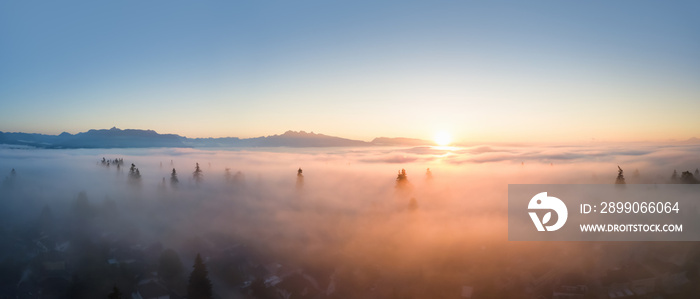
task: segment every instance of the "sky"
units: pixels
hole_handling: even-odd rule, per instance
[[[302,130],[364,140],[382,136],[432,139],[438,132],[448,132],[454,141],[470,142],[589,141],[624,141],[683,140],[700,134],[700,4],[689,1],[513,1],[205,1],[65,1],[55,2],[1,1],[0,6],[0,131],[58,134],[64,131],[74,133],[109,127],[148,129],[191,137],[253,137]]]

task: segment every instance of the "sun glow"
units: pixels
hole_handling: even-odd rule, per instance
[[[450,144],[452,140],[451,141],[451,137],[448,132],[441,131],[436,134],[434,138],[434,142],[439,146],[446,146]]]

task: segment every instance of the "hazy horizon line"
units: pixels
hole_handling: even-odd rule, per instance
[[[426,139],[403,135],[401,136],[377,136],[368,138],[356,139],[352,137],[347,137],[323,133],[313,130],[296,130],[288,129],[281,133],[262,135],[247,137],[226,135],[226,136],[189,137],[178,133],[164,133],[153,129],[127,128],[124,129],[114,126],[110,128],[93,128],[82,131],[74,132],[63,131],[59,134],[19,131],[10,131],[0,130],[0,133],[10,133],[33,134],[52,136],[58,136],[64,133],[74,135],[91,131],[110,130],[114,129],[124,131],[128,130],[145,131],[152,131],[160,135],[175,135],[189,139],[223,139],[230,138],[247,139],[262,138],[276,136],[280,136],[288,132],[313,134],[356,141],[360,141],[370,143],[378,138],[403,139],[410,139],[424,141],[434,144],[434,140]],[[508,145],[512,146],[523,145],[531,145],[535,144],[540,145],[555,144],[559,145],[582,144],[606,144],[653,143],[700,143],[700,137],[692,136],[686,139],[673,139],[673,138],[662,140],[612,140],[606,139],[590,138],[586,141],[560,141],[554,140],[521,142],[523,141],[481,141],[477,140],[469,141],[454,141],[449,146],[463,146],[492,144],[493,145]]]

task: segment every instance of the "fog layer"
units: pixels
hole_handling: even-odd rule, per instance
[[[615,183],[618,165],[627,171],[627,183],[668,183],[674,170],[693,172],[700,164],[700,146],[665,146],[640,144],[632,146],[483,146],[467,148],[368,148],[221,150],[164,149],[72,150],[0,149],[0,207],[0,232],[6,241],[0,250],[0,260],[4,260],[2,286],[31,281],[35,289],[45,289],[41,266],[32,265],[32,260],[55,251],[66,264],[66,286],[49,289],[60,296],[90,297],[108,293],[116,285],[126,293],[136,292],[140,281],[159,270],[158,258],[165,249],[173,249],[186,269],[174,279],[185,279],[198,252],[208,266],[215,293],[224,298],[272,297],[289,293],[295,298],[457,298],[466,286],[483,298],[522,295],[526,297],[552,294],[552,290],[573,274],[580,283],[606,288],[601,278],[614,268],[663,255],[663,260],[686,264],[696,250],[695,243],[619,243],[507,242],[507,184],[538,183]],[[101,275],[98,271],[111,271],[109,259],[123,265],[130,275]],[[92,273],[84,269],[87,256],[94,256],[90,262],[105,266]],[[547,271],[555,271],[554,279],[537,282]],[[270,269],[270,265],[301,276],[296,282],[284,270]],[[264,280],[264,288],[250,286],[257,280]],[[406,179],[396,181],[403,168]],[[185,292],[170,284],[171,292]],[[91,283],[80,290],[80,281]]]

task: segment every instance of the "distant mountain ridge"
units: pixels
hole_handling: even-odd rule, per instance
[[[364,146],[369,146],[373,144],[364,141],[354,140],[344,138],[325,135],[324,134],[308,133],[304,131],[295,132],[290,130],[281,135],[275,135],[243,139],[235,137],[215,138],[203,138],[187,139],[187,144],[193,147],[278,147],[282,146],[293,147],[341,147]]]
[[[75,134],[64,132],[58,135],[28,134],[30,133],[6,133],[0,132],[0,143],[9,144],[27,145],[45,148],[129,148],[134,147],[138,148],[145,147],[186,147],[184,140],[186,138],[173,134],[159,134],[152,130],[140,130],[130,129],[122,130],[115,127],[110,129],[92,130]]]
[[[237,137],[209,138],[189,138],[174,134],[160,134],[152,130],[127,129],[123,130],[114,127],[110,129],[91,130],[75,134],[65,132],[58,135],[49,135],[29,133],[16,133],[0,132],[0,144],[24,145],[42,148],[139,148],[162,147],[187,147],[191,148],[212,147],[343,147],[401,145],[435,145],[431,142],[417,139],[403,138],[388,138],[384,137],[376,138],[371,142],[350,139],[302,131],[288,131],[280,135],[275,135],[241,139]]]

